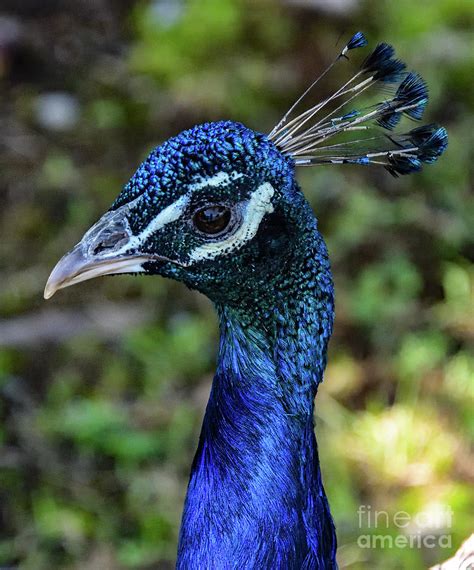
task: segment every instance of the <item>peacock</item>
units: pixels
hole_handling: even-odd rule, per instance
[[[326,366],[327,349],[334,321],[334,289],[326,246],[312,210],[295,178],[296,167],[336,164],[379,165],[395,176],[418,172],[426,164],[434,163],[447,147],[447,130],[434,124],[395,131],[404,117],[418,122],[428,102],[428,87],[418,74],[408,71],[390,44],[378,43],[343,85],[317,103],[297,112],[319,81],[336,64],[346,65],[351,51],[368,45],[364,34],[358,31],[269,133],[264,135],[234,121],[205,123],[182,132],[151,151],[109,209],[52,271],[44,292],[48,299],[59,289],[99,276],[124,273],[158,275],[179,281],[209,297],[217,311],[220,333],[217,364],[187,491],[178,544],[177,569],[337,569],[335,528],[323,485],[314,430],[314,400]]]

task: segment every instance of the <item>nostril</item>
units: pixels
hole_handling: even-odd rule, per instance
[[[110,248],[110,246],[107,246],[104,242],[100,242],[94,247],[93,251],[93,255],[96,255],[100,253],[104,250]]]
[[[103,232],[98,242],[94,246],[92,250],[93,255],[97,255],[106,250],[111,250],[124,243],[128,240],[128,235],[124,232]]]

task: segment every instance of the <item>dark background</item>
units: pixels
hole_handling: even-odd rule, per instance
[[[157,278],[109,277],[65,290],[46,303],[42,298],[43,286],[54,263],[108,207],[139,163],[156,144],[197,122],[230,118],[267,133],[301,91],[335,54],[342,40],[361,28],[374,44],[383,40],[395,44],[399,56],[426,78],[432,94],[425,121],[437,121],[449,128],[450,146],[441,161],[418,175],[395,180],[383,170],[352,167],[301,169],[299,179],[315,209],[330,250],[337,291],[337,319],[326,378],[317,400],[318,438],[326,486],[338,528],[340,568],[420,569],[447,557],[470,531],[472,464],[467,453],[472,426],[473,335],[472,198],[469,193],[473,131],[473,13],[471,0],[315,0],[278,2],[219,0],[170,1],[54,0],[1,1],[0,14],[0,565],[36,570],[58,568],[89,570],[170,568],[173,562],[186,483],[213,372],[217,337],[216,319],[209,301],[177,284]],[[357,510],[360,504],[388,512],[391,522],[396,511],[425,515],[428,524],[420,531],[451,534],[453,549],[361,549],[356,542],[361,533],[414,534],[418,528],[359,528]],[[343,65],[318,93],[345,78]],[[448,507],[454,511],[452,525],[442,516]]]

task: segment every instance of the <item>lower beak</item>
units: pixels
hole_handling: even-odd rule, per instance
[[[127,218],[130,208],[128,204],[116,210],[107,212],[86,233],[78,244],[59,261],[53,270],[47,282],[44,292],[45,299],[50,299],[57,290],[100,276],[123,273],[135,273],[144,272],[142,264],[157,258],[157,256],[143,253],[137,250],[133,235]]]
[[[85,254],[81,243],[79,243],[59,261],[53,270],[46,284],[44,292],[44,298],[47,299],[51,298],[57,290],[100,276],[124,273],[136,273],[143,272],[142,264],[152,259],[152,257],[141,254],[131,255],[90,258]]]

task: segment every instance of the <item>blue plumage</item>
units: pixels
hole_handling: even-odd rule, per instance
[[[314,301],[315,291],[305,291],[292,304],[283,303],[266,322],[276,328],[273,334],[260,334],[261,324],[250,328],[241,325],[242,317],[225,307],[219,307],[221,338],[218,367],[205,417],[198,450],[193,465],[183,517],[178,556],[178,568],[334,568],[336,543],[333,524],[322,485],[312,421],[313,400],[318,382],[321,378],[327,340],[332,326],[332,289],[327,272],[328,288],[325,298],[318,303]],[[308,232],[317,234],[308,208]],[[321,315],[324,331],[320,334],[317,314]],[[316,260],[312,264],[315,277],[319,274]],[[308,312],[308,320],[300,320],[297,315]],[[328,265],[325,254],[322,264]]]
[[[421,126],[401,135],[390,133],[327,145],[327,139],[378,125],[391,132],[404,115],[420,119],[427,101],[426,84],[414,73],[405,74],[405,64],[394,58],[393,47],[380,43],[355,76],[328,98],[289,120],[301,97],[268,136],[231,121],[201,124],[172,138],[151,152],[105,215],[85,235],[81,242],[58,263],[46,285],[45,296],[49,297],[58,289],[102,274],[141,273],[173,278],[206,295],[216,306],[221,331],[217,369],[190,478],[179,541],[177,567],[181,570],[243,568],[247,569],[330,570],[336,568],[336,536],[322,482],[313,423],[314,399],[326,365],[326,355],[334,317],[334,294],[328,254],[313,213],[295,179],[295,166],[326,164],[380,164],[395,176],[421,170],[422,164],[434,162],[447,147],[447,131],[435,125]],[[343,107],[371,86],[402,81],[390,100],[344,112]],[[360,31],[346,44],[334,62],[347,59],[347,51],[367,45]],[[321,118],[317,118],[328,105],[337,107]]]
[[[405,63],[398,59],[393,59],[394,49],[391,45],[384,43],[379,43],[374,50],[364,61],[361,68],[364,73],[369,74],[376,80],[386,83],[393,83],[399,81],[406,67]]]
[[[392,130],[397,127],[400,122],[402,118],[402,114],[399,112],[395,112],[391,110],[391,106],[389,103],[386,107],[387,111],[382,113],[380,117],[375,121],[378,125],[387,130]]]
[[[428,101],[428,90],[426,84],[418,74],[411,72],[406,77],[400,85],[394,98],[393,102],[403,107],[411,107],[404,111],[411,118],[419,120],[421,119]]]
[[[421,160],[426,163],[434,163],[443,153],[446,150],[448,142],[448,136],[445,128],[432,124],[419,127],[410,131],[409,136],[410,142],[421,149]]]
[[[368,43],[367,39],[363,33],[359,31],[354,34],[347,44],[347,49],[350,50],[362,47],[364,47],[369,44]]]

